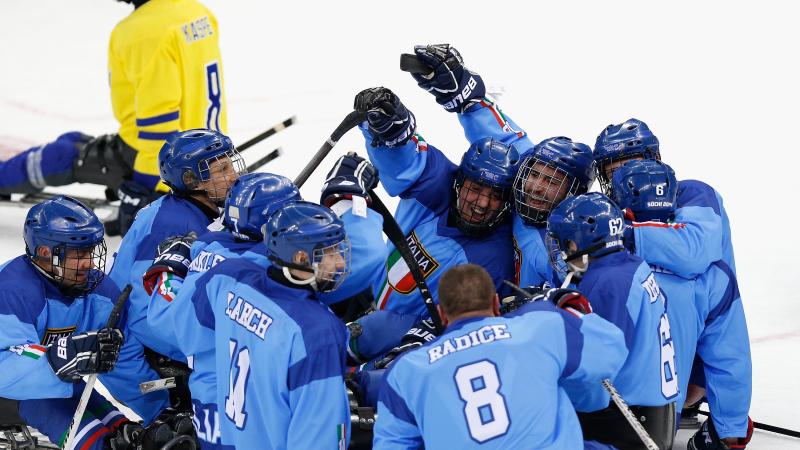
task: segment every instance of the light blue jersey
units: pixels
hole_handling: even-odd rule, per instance
[[[398,358],[388,371],[380,395],[373,448],[377,450],[398,449],[582,449],[584,444],[575,410],[564,385],[594,387],[596,398],[584,397],[584,406],[599,408],[609,404],[600,383],[602,379],[614,377],[627,355],[623,334],[595,313],[578,318],[545,302],[528,303],[507,317],[484,317],[459,320],[449,326],[443,335],[431,342]]]
[[[182,351],[189,355],[213,352],[213,357],[195,358],[190,383],[196,415],[195,422],[203,448],[277,449],[281,448],[346,448],[350,417],[348,403],[344,386],[346,329],[325,305],[316,300],[313,291],[282,284],[279,270],[271,270],[269,277],[263,267],[243,258],[222,261],[196,279],[192,299],[193,314],[176,327]],[[205,375],[216,378],[213,402],[209,403],[198,397],[208,387],[196,385]],[[214,339],[208,340],[208,329],[212,332]]]
[[[652,264],[665,268],[685,278],[692,278],[705,272],[715,261],[722,260],[735,272],[735,265],[729,221],[720,196],[713,188],[702,182],[694,180],[682,180],[678,185],[677,207],[674,222],[682,224],[683,228],[678,228],[658,222],[633,222],[636,247],[636,254]]]
[[[678,375],[675,368],[675,351],[670,329],[670,321],[665,312],[665,298],[649,266],[640,258],[625,251],[621,251],[590,260],[588,268],[577,287],[588,299],[595,313],[619,327],[624,333],[628,356],[614,383],[617,389],[629,405],[648,406],[661,406],[676,400],[679,392]],[[588,411],[578,407],[583,413]]]
[[[0,266],[0,384],[0,397],[22,400],[21,412],[26,421],[48,435],[51,440],[58,441],[68,425],[84,385],[64,382],[56,376],[47,359],[45,349],[59,338],[72,334],[96,330],[104,327],[120,292],[111,280],[105,279],[90,294],[73,298],[63,295],[55,284],[44,278],[33,266],[27,256],[20,256]],[[142,345],[135,339],[125,339],[117,363],[111,372],[100,375],[99,379],[117,399],[124,402],[146,421],[152,420],[168,404],[165,392],[142,395],[138,388],[139,383],[156,379],[158,375],[145,363]],[[81,442],[85,442],[103,429],[108,433],[103,417],[108,416],[107,423],[116,422],[122,418],[113,408],[98,406],[80,426]],[[128,338],[127,314],[123,314],[118,326]],[[95,404],[100,405],[106,403],[99,399]]]
[[[127,284],[134,286],[129,299],[130,308],[129,325],[133,336],[145,346],[161,354],[176,360],[185,362],[185,358],[176,348],[174,342],[160,339],[148,324],[147,314],[150,297],[143,287],[142,278],[156,256],[159,243],[169,237],[187,234],[192,231],[201,235],[214,219],[216,212],[187,198],[174,195],[165,195],[139,211],[134,222],[122,241],[109,276],[121,290]]]
[[[720,437],[746,436],[749,410],[752,392],[752,366],[746,322],[736,279],[731,269],[722,261],[714,262],[704,274],[692,279],[684,279],[664,269],[653,267],[656,278],[668,298],[667,309],[672,325],[672,336],[675,343],[677,368],[681,390],[677,403],[678,411],[683,406],[696,353],[702,360],[706,382],[707,396],[712,418]]]

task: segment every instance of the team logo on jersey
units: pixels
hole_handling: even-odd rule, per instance
[[[50,328],[46,329],[45,333],[41,341],[41,345],[46,346],[44,347],[51,345],[59,339],[68,336],[72,334],[76,331],[77,326],[70,326],[72,327],[56,328]]]
[[[379,308],[384,309],[387,301],[392,292],[396,292],[406,295],[412,292],[416,287],[415,281],[406,262],[400,255],[399,251],[396,248],[389,256],[386,264],[387,270],[387,277],[383,282],[379,299]],[[411,232],[406,239],[410,250],[425,279],[427,279],[440,265],[436,260],[431,257],[421,244],[415,232]]]

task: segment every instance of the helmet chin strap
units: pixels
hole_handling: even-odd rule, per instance
[[[298,285],[302,286],[309,285],[317,291],[316,280],[315,276],[310,277],[307,279],[298,279],[293,276],[290,271],[289,267],[283,266],[282,271],[283,275],[291,282]]]

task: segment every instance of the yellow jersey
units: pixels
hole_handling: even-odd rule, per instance
[[[117,24],[112,32],[109,47],[109,75],[113,112],[120,124],[119,133],[122,140],[137,151],[133,170],[149,179],[153,176],[158,177],[158,153],[166,137],[172,132],[195,128],[208,128],[226,133],[227,121],[217,20],[205,6],[194,0],[149,0]]]

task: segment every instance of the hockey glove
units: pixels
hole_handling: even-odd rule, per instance
[[[484,82],[478,74],[470,71],[464,66],[462,57],[456,49],[447,44],[437,44],[439,45],[415,46],[414,50],[420,62],[432,68],[432,73],[425,75],[412,74],[419,86],[434,95],[437,102],[448,112],[462,112],[474,102],[484,97],[486,92]]]
[[[180,413],[168,407],[152,422],[146,428],[135,422],[124,422],[107,441],[107,448],[114,450],[156,450],[169,449],[176,450],[180,449],[185,450],[198,448],[190,414],[185,412]]]
[[[383,87],[364,89],[356,95],[354,102],[354,110],[365,112],[370,133],[373,137],[372,146],[383,145],[389,147],[403,146],[414,133],[416,128],[415,117],[402,103],[396,95],[388,89]]]
[[[695,434],[687,443],[687,450],[716,450],[739,449],[745,449],[752,438],[753,430],[753,421],[748,417],[748,427],[746,436],[737,438],[720,438],[715,429],[713,422],[710,418],[704,422],[700,429]]]
[[[111,371],[116,363],[124,339],[121,330],[114,328],[103,328],[96,331],[74,334],[60,338],[47,348],[47,358],[54,372],[63,382],[77,382],[85,375],[104,373]]]
[[[397,357],[406,352],[422,346],[422,345],[433,340],[437,337],[436,331],[432,321],[427,319],[419,322],[404,335],[399,345],[390,350],[385,356],[374,363],[375,369],[387,369]]]
[[[320,203],[328,207],[342,199],[351,199],[354,195],[366,198],[369,205],[370,201],[368,192],[378,186],[378,173],[376,168],[368,161],[354,153],[354,151],[340,157],[329,172],[323,185]]]
[[[551,302],[556,306],[569,312],[578,317],[583,315],[592,313],[592,308],[587,298],[578,291],[571,289],[560,289],[551,289],[544,294],[544,299]]]
[[[531,286],[521,289],[528,294],[524,295],[520,292],[516,292],[515,295],[508,296],[501,299],[500,306],[500,312],[502,316],[513,311],[530,302],[544,299],[544,295],[551,287],[548,282],[544,282],[537,286]]]
[[[148,295],[152,295],[163,273],[167,273],[181,278],[185,278],[188,272],[191,261],[190,252],[192,244],[197,238],[196,233],[191,232],[185,236],[174,236],[166,239],[159,244],[156,258],[143,276],[143,283]]]
[[[120,200],[119,215],[120,229],[120,233],[123,237],[132,225],[138,211],[159,197],[164,194],[155,192],[151,189],[136,182],[131,180],[127,180],[122,182],[116,192],[117,196]]]

